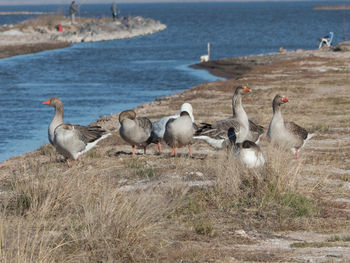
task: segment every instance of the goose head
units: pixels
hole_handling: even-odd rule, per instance
[[[122,111],[124,112],[120,113],[119,118],[120,125],[124,120],[129,119],[134,120],[136,118],[136,114],[135,111],[131,110],[125,110],[127,111]]]
[[[43,104],[57,108],[62,107],[63,109],[63,104],[61,100],[57,97],[53,97],[48,100],[42,103]]]
[[[189,103],[186,103],[182,104],[182,105],[180,109],[180,116],[182,112],[187,112],[191,118],[192,120],[192,122],[194,122],[193,109],[191,104]]]
[[[280,106],[281,105],[285,103],[289,102],[289,101],[286,97],[279,94],[277,94],[274,98],[272,103],[273,111],[275,112]]]
[[[237,86],[234,93],[236,95],[241,94],[239,95],[244,95],[242,94],[247,93],[253,91],[246,86]]]

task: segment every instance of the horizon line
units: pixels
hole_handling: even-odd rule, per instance
[[[234,2],[238,3],[255,2],[317,2],[330,2],[326,0],[188,0],[190,1],[184,0],[130,0],[132,1],[125,0],[121,0],[116,4],[143,4],[156,3],[160,4],[167,3],[198,3],[203,2],[208,3],[212,2],[213,3],[220,3]],[[70,0],[66,1],[57,1],[48,3],[44,3],[39,0],[35,1],[32,1],[28,3],[18,3],[18,1],[10,1],[0,4],[0,6],[17,6],[38,5],[68,5],[72,2]],[[96,2],[96,0],[87,1],[81,0],[82,4],[110,4],[116,2],[112,0],[108,2],[107,0]],[[75,2],[79,5],[79,1]]]

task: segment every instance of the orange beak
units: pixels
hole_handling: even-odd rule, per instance
[[[282,97],[282,101],[285,103],[289,101],[286,97]]]
[[[41,104],[45,104],[49,105],[50,103],[50,99],[46,101]]]
[[[250,90],[247,86],[244,86],[244,91],[245,93],[250,92],[251,92],[251,88]]]

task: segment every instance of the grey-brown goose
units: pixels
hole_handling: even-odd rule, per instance
[[[127,110],[120,113],[119,117],[119,121],[121,125],[119,131],[122,138],[128,143],[132,146],[132,155],[135,155],[135,146],[141,147],[144,149],[144,153],[146,153],[146,148],[151,142],[152,122],[146,117],[136,117],[135,111],[131,110]]]
[[[166,123],[167,123],[169,119],[175,119],[179,117],[181,112],[186,110],[189,114],[193,122],[194,122],[193,111],[192,105],[189,103],[183,103],[180,109],[180,113],[178,114],[170,116],[163,117],[157,120],[152,123],[152,131],[151,135],[152,139],[152,143],[154,143],[158,145],[158,151],[161,152],[161,142],[163,138],[165,131]]]
[[[192,157],[192,142],[193,136],[195,132],[195,124],[193,123],[189,113],[186,111],[182,111],[179,118],[175,119],[173,118],[168,120],[165,131],[163,139],[172,149],[171,155],[176,157],[177,152],[177,148],[179,148],[188,145],[189,153],[190,157]]]
[[[67,123],[63,124],[64,113],[64,109],[62,101],[57,97],[52,97],[52,98],[42,103],[51,106],[55,108],[55,113],[54,117],[49,126],[48,132],[48,136],[50,143],[56,147],[57,151],[63,155],[67,160],[68,165],[69,163],[69,158],[76,160],[80,158],[82,154],[83,154],[91,149],[101,140],[107,137],[111,134],[106,131],[99,126],[88,126],[74,125]]]
[[[234,152],[236,158],[243,164],[249,168],[257,168],[264,165],[265,164],[265,160],[262,152],[261,151],[259,146],[255,143],[251,141],[247,140],[241,143],[237,143],[236,140],[236,134],[233,127],[232,129],[232,127],[228,129],[228,137],[230,141],[232,149]]]
[[[284,121],[281,111],[281,105],[290,101],[284,96],[277,94],[274,98],[272,104],[273,112],[273,116],[268,128],[267,136],[268,140],[273,143],[281,147],[291,149],[298,159],[299,150],[304,146],[305,142],[312,138],[314,135],[307,132],[307,130],[301,127],[293,122],[288,122]]]
[[[242,105],[242,96],[244,93],[251,92],[251,89],[245,86],[237,86],[232,98],[232,104],[233,116],[227,119],[217,121],[213,124],[203,123],[202,124],[197,131],[194,138],[197,139],[206,141],[210,145],[215,148],[219,149],[223,148],[227,145],[229,140],[227,136],[227,131],[230,127],[234,127],[237,132],[237,142],[243,142],[244,140],[248,140],[259,143],[260,138],[264,131],[263,127],[254,123],[253,121],[249,120],[247,115]]]

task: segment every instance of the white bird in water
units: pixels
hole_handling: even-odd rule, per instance
[[[208,41],[207,45],[208,53],[207,55],[203,55],[200,57],[200,61],[203,62],[208,62],[210,59],[210,44]]]

